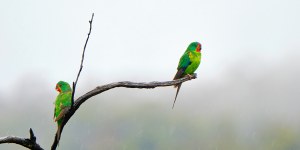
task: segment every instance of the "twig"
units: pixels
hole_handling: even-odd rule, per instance
[[[74,97],[76,89],[76,87],[81,71],[82,71],[84,58],[85,53],[87,44],[91,33],[92,27],[92,23],[94,15],[94,14],[93,12],[91,20],[89,22],[90,26],[88,35],[84,46],[82,55],[80,67],[76,78],[75,82],[72,83],[72,90],[73,88],[72,92],[71,105],[71,109],[70,109],[71,111],[74,107]],[[58,138],[58,134],[60,134],[61,135],[63,128],[66,122],[62,121],[61,130],[57,130],[54,140],[53,144],[52,145],[51,150],[55,150],[58,144],[60,139]],[[65,118],[62,120],[66,120]],[[59,132],[61,133],[58,133]]]
[[[0,138],[0,144],[7,143],[13,143],[18,144],[25,147],[29,149],[36,150],[43,150],[37,142],[36,144],[36,137],[35,137],[33,132],[31,128],[30,129],[30,138],[23,138],[15,136],[11,136],[3,137]]]
[[[92,27],[92,23],[94,15],[94,14],[93,12],[91,20],[89,22],[90,26],[88,35],[83,49],[82,57],[80,66],[75,82],[73,82],[72,87],[73,85],[72,98],[72,102],[71,106],[73,107],[74,102],[74,98],[76,87],[81,71],[82,71],[84,58],[87,44],[91,33]]]

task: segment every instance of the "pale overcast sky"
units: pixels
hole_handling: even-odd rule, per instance
[[[219,79],[221,73],[236,65],[245,70],[250,66],[254,67],[263,65],[270,66],[283,62],[293,56],[298,58],[300,45],[299,13],[300,1],[296,0],[255,0],[251,1],[245,0],[232,0],[228,1],[214,0],[210,1],[190,0],[151,0],[147,1],[135,0],[129,0],[123,1],[119,0],[101,1],[97,0],[77,1],[47,1],[29,0],[25,1],[7,0],[2,0],[0,6],[0,16],[1,20],[0,29],[0,54],[1,79],[0,92],[11,88],[21,81],[31,77],[47,80],[52,86],[59,80],[65,80],[69,82],[74,80],[79,66],[82,50],[89,28],[88,21],[94,11],[95,15],[92,32],[87,48],[84,70],[80,79],[82,81],[90,79],[100,80],[106,82],[125,80],[147,81],[158,80],[168,80],[173,78],[180,57],[190,42],[199,41],[203,46],[203,57],[202,62],[197,72],[202,79]]]
[[[0,0],[0,106],[1,114],[0,136],[15,135],[27,137],[29,128],[33,128],[41,145],[45,147],[50,147],[56,127],[53,121],[53,103],[57,94],[55,84],[60,80],[71,82],[75,80],[79,67],[82,52],[89,28],[89,21],[95,12],[92,31],[86,52],[83,71],[79,80],[75,96],[79,96],[98,85],[122,80],[139,81],[161,81],[172,80],[175,74],[179,59],[190,42],[197,41],[202,44],[202,61],[197,71],[198,78],[183,84],[174,109],[171,109],[176,90],[172,87],[142,90],[119,88],[93,97],[93,101],[86,102],[73,118],[64,133],[59,149],[97,149],[92,146],[124,146],[120,148],[102,148],[106,149],[123,149],[135,140],[134,145],[140,141],[131,138],[148,139],[153,133],[159,135],[158,142],[152,142],[153,146],[166,144],[172,149],[181,149],[182,143],[177,141],[185,139],[184,143],[198,148],[191,149],[216,149],[230,145],[227,140],[232,140],[234,144],[238,143],[254,149],[265,148],[261,145],[274,146],[288,143],[292,147],[299,144],[300,108],[299,94],[300,84],[300,0],[158,0],[87,0],[83,1],[69,0],[60,1],[56,0],[47,1],[39,0]],[[122,131],[132,124],[133,128],[127,134]],[[177,134],[181,136],[184,131],[191,131],[180,138],[173,137]],[[11,143],[0,146],[10,150]],[[160,137],[167,139],[163,144]],[[161,125],[161,119],[168,122]],[[183,130],[183,125],[190,130]],[[90,142],[80,142],[84,139]],[[158,128],[163,129],[163,133]]]

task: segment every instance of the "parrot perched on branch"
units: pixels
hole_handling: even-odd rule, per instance
[[[56,85],[56,89],[59,93],[57,97],[56,98],[55,104],[54,115],[55,122],[57,122],[58,128],[57,137],[59,141],[60,138],[61,128],[61,124],[64,116],[69,109],[70,109],[72,101],[72,90],[70,86],[67,82],[61,81],[59,81]]]
[[[181,57],[177,68],[177,72],[173,80],[179,79],[187,75],[188,76],[190,77],[191,74],[193,74],[200,64],[201,60],[201,44],[198,42],[192,42],[188,47],[184,53]],[[174,105],[176,101],[176,99],[182,83],[175,85],[175,89],[177,86],[177,90],[174,102],[173,103],[173,107],[171,108],[174,108]]]

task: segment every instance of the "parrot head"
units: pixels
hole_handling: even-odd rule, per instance
[[[56,85],[56,89],[60,94],[60,92],[64,92],[71,91],[71,87],[70,86],[67,82],[61,81],[59,81]]]
[[[188,46],[187,51],[195,51],[201,53],[201,44],[198,42],[193,42]]]

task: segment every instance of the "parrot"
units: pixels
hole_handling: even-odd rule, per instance
[[[56,88],[55,89],[59,92],[58,97],[57,95],[54,105],[55,103],[54,116],[54,121],[57,122],[58,129],[57,132],[58,133],[57,136],[58,142],[60,138],[61,129],[61,125],[63,118],[66,113],[70,108],[72,103],[72,90],[70,86],[67,82],[61,81],[60,81],[56,84]]]
[[[187,76],[191,77],[191,73],[192,75],[196,70],[200,64],[201,60],[201,44],[198,42],[194,42],[190,43],[183,55],[181,57],[177,68],[177,72],[173,80],[179,79],[185,76]],[[173,86],[178,89],[177,90],[175,98],[172,109],[174,108],[174,105],[176,101],[176,99],[182,83]]]

